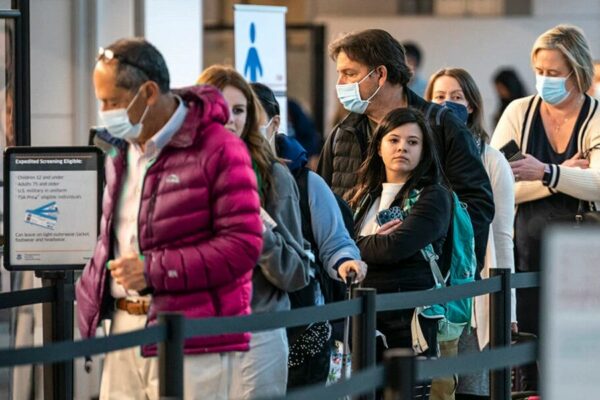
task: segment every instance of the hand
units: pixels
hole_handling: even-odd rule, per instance
[[[534,157],[530,155],[526,154],[524,158],[516,161],[510,162],[510,165],[516,182],[517,181],[541,181],[543,177],[544,173],[545,164],[541,162]]]
[[[581,152],[577,152],[573,157],[569,159],[564,161],[561,165],[561,166],[578,168],[585,169],[589,168],[589,160],[583,158]]]
[[[367,269],[367,264],[360,260],[348,260],[341,264],[338,269],[338,273],[343,281],[346,282],[347,277],[349,272],[353,271],[356,275],[355,282],[360,282],[366,277]]]
[[[519,329],[518,328],[518,323],[516,322],[511,322],[511,332],[516,333],[518,333]]]
[[[402,224],[403,221],[399,219],[395,219],[393,220],[388,222],[384,224],[377,229],[376,234],[381,235],[386,235],[391,233],[398,229]]]
[[[139,255],[135,254],[133,254],[126,256],[117,258],[117,259],[109,261],[108,266],[112,277],[117,283],[121,285],[127,290],[131,290],[140,291],[144,289],[148,286],[144,275],[144,261],[140,259]]]

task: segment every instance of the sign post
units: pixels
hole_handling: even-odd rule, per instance
[[[287,11],[287,7],[249,5],[236,5],[234,7],[235,65],[237,71],[249,82],[260,82],[270,87],[279,102],[281,119],[280,131],[287,133],[287,75],[285,15]]]
[[[67,295],[72,292],[73,270],[83,268],[93,253],[99,229],[100,200],[103,178],[101,151],[94,147],[13,147],[6,150],[4,157],[4,230],[5,234],[4,263],[7,270],[16,271],[35,271],[36,276],[42,279],[43,286],[52,286],[55,290],[54,302],[43,305],[43,332],[44,344],[58,341],[73,340],[73,302]],[[44,393],[46,400],[73,399],[73,361],[44,366]]]

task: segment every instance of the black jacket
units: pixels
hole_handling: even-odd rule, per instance
[[[442,168],[452,187],[461,201],[467,204],[474,230],[476,252],[479,268],[483,266],[490,224],[494,215],[494,206],[491,186],[472,135],[465,125],[450,112],[444,112],[439,123],[430,123],[435,137]],[[371,135],[371,130],[367,115],[351,113],[339,124],[334,129],[327,139],[321,154],[317,171],[338,195],[342,195],[353,188],[357,182],[357,172],[366,155],[366,152]],[[431,104],[417,95],[409,89],[405,89],[409,106],[426,113]],[[434,104],[432,115],[436,115],[440,106]]]
[[[357,244],[361,252],[361,257],[368,265],[369,271],[364,285],[375,287],[381,292],[394,292],[404,289],[405,283],[412,286],[419,285],[421,290],[433,287],[434,283],[429,264],[422,255],[420,250],[432,243],[435,253],[441,256],[443,247],[450,224],[452,202],[450,192],[440,184],[432,184],[424,187],[417,202],[413,205],[410,212],[398,230],[388,235],[377,235],[359,236],[362,223],[373,203],[380,195],[381,189],[368,195],[358,211],[355,224],[355,232],[357,236]],[[401,202],[397,197],[390,206],[402,206]],[[416,276],[421,277],[418,282],[413,282]]]

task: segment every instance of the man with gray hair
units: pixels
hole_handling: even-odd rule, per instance
[[[158,312],[180,312],[189,319],[250,314],[251,276],[262,248],[262,226],[256,182],[249,155],[243,142],[224,128],[229,116],[228,107],[218,90],[208,86],[196,86],[173,92],[169,90],[169,73],[163,58],[156,48],[142,38],[120,40],[100,51],[93,75],[95,93],[100,103],[100,119],[111,137],[106,159],[106,185],[103,200],[101,230],[93,256],[84,269],[76,289],[79,327],[83,338],[94,336],[100,319],[112,317],[111,334],[123,333],[155,324]],[[235,379],[236,352],[248,350],[250,334],[243,333],[206,337],[193,337],[185,341],[184,389],[186,398],[229,398]],[[138,348],[127,349],[106,354],[101,385],[100,399],[158,399],[158,365],[155,346],[143,346],[141,356]]]

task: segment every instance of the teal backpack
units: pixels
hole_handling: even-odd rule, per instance
[[[437,263],[439,257],[435,254],[431,243],[420,251],[429,264],[436,284],[435,288],[465,284],[474,281],[477,267],[474,245],[474,234],[471,220],[464,203],[460,202],[456,194],[452,192],[453,200],[451,230],[452,236],[446,239],[452,241],[452,247],[444,247],[451,250],[450,266],[447,273],[444,277]],[[428,306],[424,307],[421,313],[426,318],[440,318],[438,329],[438,341],[445,341],[457,339],[461,334],[465,326],[468,326],[471,320],[473,301],[471,297],[458,300],[454,300],[447,303]],[[404,207],[405,211],[409,211],[410,207],[416,202],[420,193],[416,191],[409,196]]]

